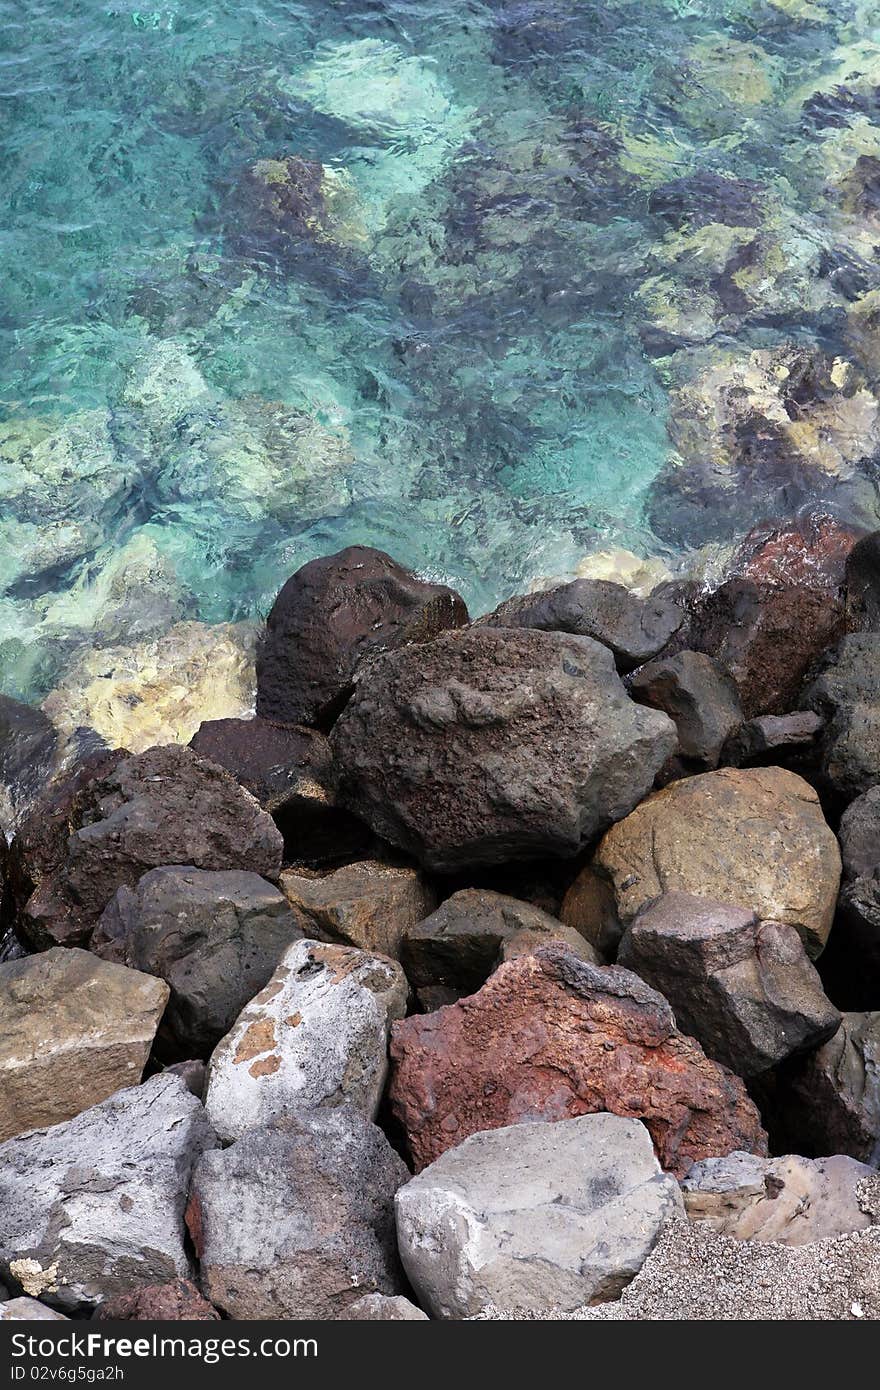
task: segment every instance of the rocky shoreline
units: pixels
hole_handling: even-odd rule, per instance
[[[648,592],[590,576],[514,597],[472,622],[461,596],[362,546],[308,563],[285,583],[261,631],[216,630],[188,623],[189,682],[157,651],[108,692],[99,660],[38,709],[0,698],[3,935],[0,1002],[0,1318],[459,1319],[477,1317],[880,1317],[880,537],[810,514],[747,534],[716,579],[663,579]],[[214,698],[230,674],[239,693],[230,718]],[[711,1271],[730,1270],[726,1306]],[[249,659],[255,659],[255,704],[247,696]],[[837,1282],[820,1288],[823,1260]]]

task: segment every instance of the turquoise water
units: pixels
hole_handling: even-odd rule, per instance
[[[300,3],[169,0],[149,9],[118,0],[0,1],[0,244],[4,260],[0,294],[0,687],[38,699],[79,648],[137,639],[187,615],[214,622],[265,613],[281,581],[304,560],[355,541],[380,545],[423,573],[456,584],[476,611],[546,575],[572,575],[592,553],[618,546],[676,567],[706,543],[723,544],[755,521],[814,503],[873,525],[876,518],[880,288],[880,7],[855,0],[510,0],[368,0]]]

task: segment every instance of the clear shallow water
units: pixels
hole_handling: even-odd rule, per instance
[[[171,0],[152,9],[101,0],[0,0],[0,413],[0,688],[38,699],[80,647],[134,640],[190,615],[213,622],[265,613],[281,581],[304,560],[355,541],[380,545],[422,572],[455,584],[477,611],[544,575],[570,575],[588,554],[618,546],[674,564],[705,542],[725,542],[759,519],[814,502],[871,524],[876,517],[880,286],[880,7],[855,0],[602,0],[255,2]],[[290,189],[292,155],[300,202],[272,208],[272,188]]]

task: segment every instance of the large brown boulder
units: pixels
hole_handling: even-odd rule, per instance
[[[832,923],[841,872],[840,853],[836,838],[824,820],[816,792],[799,776],[780,768],[724,769],[673,783],[645,800],[632,814],[611,827],[597,848],[592,871],[612,885],[619,921],[625,925],[663,892],[678,891],[751,909],[762,919],[786,923],[797,928],[811,957],[818,955],[825,943]]]
[[[840,1026],[840,1015],[827,998],[795,928],[780,922],[761,921],[749,910],[669,891],[639,914],[622,939],[618,960],[667,997],[680,1027],[700,1042],[708,1054],[745,1078],[765,1071],[793,1055],[822,1045]]]
[[[765,1154],[766,1138],[757,1112],[738,1077],[706,1057],[698,1044],[678,1031],[668,1002],[631,972],[617,967],[595,967],[554,944],[500,966],[478,993],[428,1015],[411,1017],[394,1026],[391,1051],[394,1067],[390,1095],[393,1110],[403,1126],[417,1171],[476,1131],[530,1121],[552,1121],[603,1111],[645,1121],[663,1168],[681,1176],[694,1160],[739,1149]]]
[[[330,738],[339,771],[339,797],[381,836],[408,850],[430,868],[442,871],[525,858],[573,855],[602,829],[637,804],[676,745],[675,728],[665,714],[634,704],[619,680],[610,651],[588,638],[529,630],[479,628],[444,634],[424,647],[391,653],[370,663]]]
[[[290,870],[281,874],[281,888],[292,908],[309,922],[307,935],[322,940],[335,941],[399,959],[402,939],[408,930],[431,913],[436,903],[436,896],[417,870],[373,861],[360,861],[322,875]]]
[[[257,714],[271,720],[328,726],[344,706],[359,667],[366,656],[429,640],[444,629],[463,626],[469,617],[461,596],[448,587],[421,581],[383,552],[368,547],[354,546],[306,564],[283,585],[269,614],[265,637],[257,659]]]
[[[120,886],[133,887],[147,869],[177,863],[203,869],[245,869],[278,880],[284,841],[269,815],[225,770],[201,759],[184,746],[152,748],[134,757],[122,751],[97,756],[30,811],[13,843],[11,863],[19,929],[35,947],[86,944],[104,908]]]
[[[0,1142],[20,1133],[60,1123],[101,1102],[120,1089],[140,1082],[169,992],[163,981],[123,966],[102,961],[85,951],[55,949],[0,965]]]

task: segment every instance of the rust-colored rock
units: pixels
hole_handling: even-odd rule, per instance
[[[189,1280],[179,1279],[160,1284],[145,1285],[109,1299],[99,1305],[94,1315],[94,1320],[192,1321],[197,1320],[219,1320],[220,1315]]]
[[[417,1171],[476,1131],[525,1122],[560,1120],[602,1111],[644,1120],[663,1167],[681,1177],[695,1160],[738,1150],[766,1154],[766,1137],[757,1111],[740,1080],[724,1067],[708,1059],[696,1042],[679,1033],[668,1002],[631,972],[617,967],[596,967],[573,956],[563,946],[551,945],[500,966],[478,993],[428,1015],[412,1017],[394,1026],[391,1051],[394,1067],[390,1095],[394,1111],[404,1127]]]

